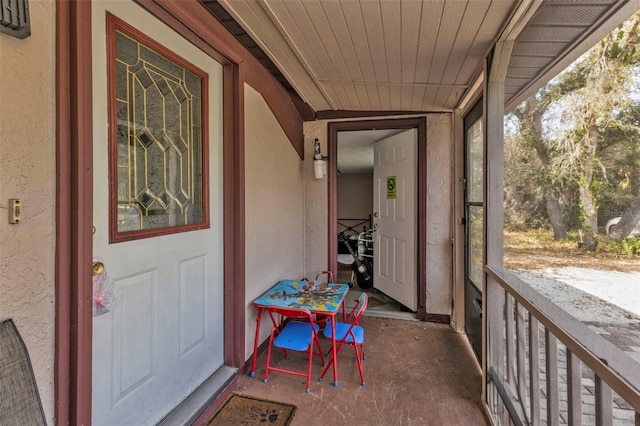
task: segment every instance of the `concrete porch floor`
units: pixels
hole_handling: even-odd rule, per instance
[[[268,384],[263,382],[267,351],[259,356],[255,378],[249,377],[247,369],[218,400],[202,414],[194,424],[199,425],[211,416],[229,392],[234,391],[258,397],[294,404],[298,407],[291,425],[421,425],[488,425],[481,404],[481,371],[465,336],[455,333],[448,325],[390,318],[366,316],[360,321],[365,330],[365,349],[367,357],[363,364],[366,386],[361,386],[353,349],[345,346],[338,356],[338,386],[334,388],[330,372],[320,384],[317,380],[322,371],[317,357],[314,361],[310,393],[305,392],[305,378],[274,372],[270,373]],[[289,360],[284,360],[281,351],[274,351],[273,356],[277,363],[286,363],[287,367],[306,371],[307,357],[293,352]],[[329,349],[328,340],[322,339],[323,349]]]

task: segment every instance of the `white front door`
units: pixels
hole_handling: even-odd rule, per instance
[[[100,274],[97,279],[104,285],[105,307],[93,310],[93,366],[92,421],[94,425],[154,425],[223,364],[223,261],[222,66],[184,39],[132,1],[101,1],[92,3],[93,51],[94,181],[94,256],[103,263],[109,282]],[[119,19],[106,19],[109,13]]]
[[[374,247],[374,287],[413,311],[417,310],[416,253],[416,218],[417,130],[412,129],[374,143],[374,222],[377,226],[376,239]]]

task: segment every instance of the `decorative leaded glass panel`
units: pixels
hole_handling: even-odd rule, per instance
[[[133,232],[138,238],[159,232],[143,232],[167,228],[164,232],[181,231],[208,222],[204,205],[206,185],[204,181],[203,147],[203,94],[207,84],[206,74],[142,36],[137,37],[116,26],[114,36],[114,53],[111,79],[114,86],[115,120],[117,128],[112,147],[112,179],[116,179],[112,187],[117,199],[116,225],[116,236]]]

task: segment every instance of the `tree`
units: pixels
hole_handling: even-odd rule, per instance
[[[581,60],[571,68],[559,76],[556,87],[571,87],[575,88],[562,98],[561,104],[565,106],[562,110],[561,120],[565,130],[558,132],[558,138],[553,142],[558,152],[552,163],[554,168],[578,185],[582,212],[581,228],[584,232],[584,247],[590,250],[595,250],[598,221],[597,182],[594,178],[594,172],[599,165],[597,154],[599,141],[603,132],[612,128],[628,130],[627,123],[621,121],[619,113],[636,102],[629,96],[633,82],[631,65],[637,63],[638,57],[637,47],[640,42],[640,13],[636,13],[624,24],[607,36],[583,56]]]
[[[506,132],[505,175],[506,191],[505,220],[532,224],[538,222],[545,216],[549,219],[555,238],[562,238],[566,233],[567,226],[577,220],[585,240],[582,245],[588,249],[595,250],[599,219],[598,212],[603,210],[603,223],[611,217],[625,215],[624,225],[615,232],[627,233],[637,221],[637,201],[640,197],[640,98],[631,96],[640,81],[639,42],[640,11],[610,34],[571,66],[516,109],[511,117],[518,117],[518,126],[507,116],[508,129],[518,127],[517,132]],[[575,215],[574,205],[579,205],[579,214]]]
[[[622,216],[622,226],[618,223],[610,234],[610,239],[619,240],[629,235],[639,220],[640,200],[640,131],[640,103],[633,108],[619,113],[619,120],[627,126],[627,130],[610,129],[603,133],[601,148],[598,155],[601,166],[597,172],[599,183],[601,224],[605,224],[612,218]]]
[[[543,137],[543,127],[542,116],[550,102],[550,96],[544,96],[542,91],[528,99],[514,111],[514,115],[520,120],[520,140],[523,145],[535,152],[540,168],[535,174],[537,183],[542,190],[545,201],[546,210],[553,232],[555,239],[566,238],[567,232],[563,217],[565,212],[566,202],[564,183],[556,177],[550,165],[551,154],[549,145]]]
[[[519,129],[505,130],[505,195],[504,199],[505,225],[512,228],[533,228],[546,227],[548,223],[544,197],[542,186],[538,184],[538,180],[541,175],[540,167],[530,148],[521,141]],[[506,118],[512,123],[508,125],[517,125],[517,120],[513,114]]]

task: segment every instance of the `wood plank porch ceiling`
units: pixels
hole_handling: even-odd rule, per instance
[[[522,2],[518,0],[434,0],[430,1],[394,0],[201,0],[219,20],[273,72],[283,85],[298,96],[316,112],[323,111],[450,111],[459,106],[461,100],[482,70],[484,57],[509,26]],[[574,60],[580,53],[573,49],[628,1],[619,0],[545,0],[528,2],[535,11],[516,37],[506,79],[506,105],[521,100],[535,89],[535,84],[559,62]]]

